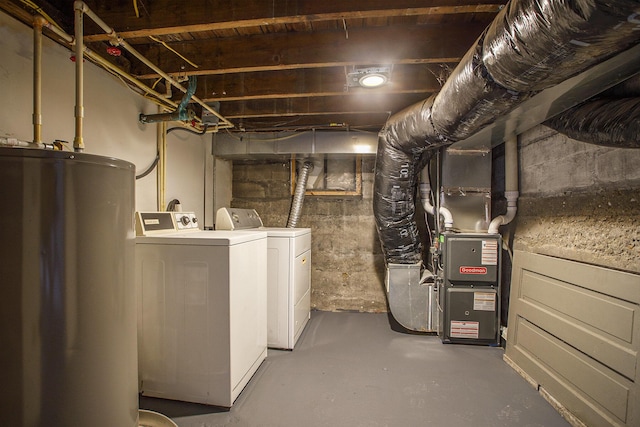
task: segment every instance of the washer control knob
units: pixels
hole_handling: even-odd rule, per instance
[[[180,218],[180,222],[184,225],[186,226],[189,225],[190,221],[190,219],[189,217],[185,215]]]

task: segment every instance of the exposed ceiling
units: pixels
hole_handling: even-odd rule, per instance
[[[220,114],[234,124],[234,131],[340,128],[379,131],[390,115],[438,91],[452,69],[506,2],[502,0],[271,0],[194,0],[187,2],[168,0],[116,0],[105,2],[86,0],[87,5],[133,47],[164,71],[179,80],[195,74],[198,80],[196,96],[208,103],[220,101]],[[73,0],[0,0],[0,8],[26,23],[31,23],[35,4],[69,34],[73,34]],[[391,80],[381,88],[369,89],[347,85],[347,76],[354,68],[389,67]],[[157,73],[123,50],[120,58],[109,57],[120,67],[162,93],[166,90]],[[85,18],[84,39],[91,49],[107,58],[108,37],[91,21]],[[174,89],[173,98],[177,103],[184,94]]]

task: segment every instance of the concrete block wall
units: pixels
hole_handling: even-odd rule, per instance
[[[537,196],[556,196],[572,193],[590,193],[603,192],[610,189],[619,190],[640,188],[640,150],[604,147],[573,140],[544,126],[538,126],[523,134],[520,140],[521,194]]]
[[[372,200],[375,158],[366,156],[362,163],[363,195],[339,197],[331,196],[306,196],[298,226],[312,228],[312,287],[311,304],[313,309],[335,311],[386,312],[387,308],[384,287],[384,264],[372,209]],[[290,161],[234,161],[232,207],[253,208],[257,210],[266,226],[285,227],[292,199],[290,184]]]
[[[634,272],[640,272],[640,150],[602,147],[573,140],[544,126],[539,126],[521,135],[519,149],[521,197],[516,218],[514,248]]]

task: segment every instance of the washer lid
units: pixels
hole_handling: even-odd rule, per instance
[[[138,236],[136,239],[136,244],[182,245],[203,246],[231,246],[248,242],[267,238],[267,232],[258,230],[220,231],[212,231],[206,230],[204,231],[192,231],[181,233],[176,233],[148,236]]]

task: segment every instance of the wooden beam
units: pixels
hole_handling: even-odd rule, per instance
[[[305,116],[316,115],[334,115],[339,116],[359,114],[376,114],[384,113],[391,114],[425,98],[422,94],[415,95],[397,94],[371,93],[358,96],[350,96],[346,95],[322,98],[303,98],[269,99],[225,102],[221,103],[220,113],[228,119]]]
[[[207,74],[290,69],[353,65],[429,63],[457,62],[485,28],[484,24],[461,24],[441,26],[389,27],[365,28],[350,31],[348,39],[342,31],[329,31],[317,33],[283,33],[243,37],[175,43],[171,46],[187,58],[195,61],[199,68],[195,69],[173,54],[167,55],[166,49],[160,45],[140,46],[138,50],[146,57],[166,72],[174,74]],[[143,79],[157,78],[144,64],[132,64],[132,73]]]
[[[439,5],[427,7],[416,7],[398,8],[397,2],[393,2],[394,9],[368,9],[372,2],[364,2],[356,6],[351,2],[341,2],[336,5],[337,10],[324,12],[310,12],[302,15],[264,16],[253,18],[247,18],[245,13],[240,12],[240,17],[228,20],[221,20],[217,16],[215,22],[206,21],[211,18],[206,14],[198,13],[186,19],[196,23],[176,25],[169,23],[165,27],[144,28],[119,32],[120,36],[126,39],[141,38],[152,36],[162,36],[174,34],[234,30],[246,28],[258,28],[263,26],[302,25],[308,27],[315,22],[337,20],[372,19],[399,17],[459,14],[485,13],[496,14],[504,5],[500,3],[476,4],[467,4],[457,5],[452,2],[441,1]],[[86,42],[110,40],[107,35],[98,33],[84,37]],[[135,22],[129,23],[127,18],[124,23],[120,18],[113,24],[122,28],[130,28]],[[315,6],[320,7],[323,2],[312,2]],[[111,14],[110,19],[117,20],[116,14]],[[173,16],[169,11],[165,11],[165,16]],[[410,2],[413,4],[426,2]]]
[[[329,115],[315,115],[268,118],[263,117],[234,119],[235,128],[229,131],[275,131],[299,129],[344,129],[349,128],[373,131],[377,131],[381,129],[389,117],[388,111],[379,113],[357,114]]]
[[[208,102],[217,101],[232,101],[264,98],[265,99],[322,96],[328,96],[357,95],[370,89],[355,87],[346,87],[346,73],[351,68],[339,67],[288,70],[235,74],[202,76],[198,78],[198,82],[196,96]],[[412,64],[403,66],[394,66],[392,70],[389,83],[384,87],[376,90],[388,93],[431,93],[439,90],[441,85],[438,79],[442,71],[436,67]]]
[[[308,69],[313,69],[335,67],[356,67],[364,65],[362,61],[337,61],[335,62],[309,63],[299,63],[272,65],[252,66],[228,68],[190,70],[181,70],[177,72],[169,72],[170,75],[181,76],[187,76],[194,75],[198,76],[221,75],[225,75],[241,73],[251,73]],[[385,65],[420,65],[437,64],[435,65],[447,64],[452,65],[452,69],[462,59],[462,55],[452,57],[434,57],[417,59],[413,58],[397,59],[391,64]],[[139,79],[146,80],[156,79],[160,77],[158,74],[148,73],[150,74],[135,74]]]

